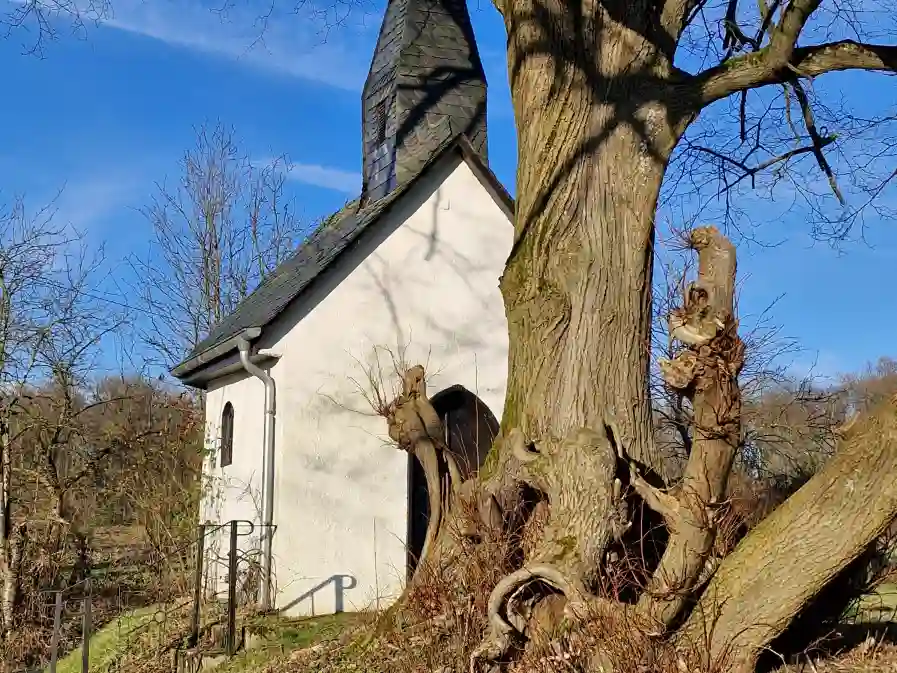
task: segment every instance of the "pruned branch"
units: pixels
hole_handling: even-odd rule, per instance
[[[674,359],[660,363],[668,385],[679,391],[691,401],[694,412],[692,447],[681,482],[673,492],[664,492],[650,486],[633,471],[632,484],[648,505],[663,516],[671,533],[670,541],[638,606],[644,615],[666,629],[680,613],[689,593],[703,577],[716,532],[714,510],[723,499],[734,459],[740,442],[741,399],[737,378],[743,364],[744,347],[738,335],[734,309],[736,266],[735,247],[714,227],[695,228],[690,237],[691,246],[699,254],[698,279],[686,289],[683,306],[670,312],[669,334],[686,346]]]

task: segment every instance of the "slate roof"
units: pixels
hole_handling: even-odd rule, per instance
[[[377,199],[418,172],[444,137],[464,133],[473,148],[486,160],[486,119],[487,85],[465,0],[390,0],[387,5],[367,79],[362,94],[363,198]]]
[[[233,349],[227,342],[248,329],[258,331],[271,322],[398,200],[451,147],[459,149],[509,211],[514,207],[508,195],[486,165],[486,82],[465,0],[389,0],[362,97],[363,184],[359,199],[326,220],[305,243],[190,352],[185,360],[171,371],[176,377],[184,379],[218,360]]]
[[[207,337],[197,344],[184,360],[171,371],[177,378],[184,378],[210,363],[199,361],[202,355],[251,328],[263,328],[275,319],[296,299],[367,230],[378,222],[385,213],[435,164],[451,149],[459,150],[469,161],[473,161],[478,172],[510,212],[514,203],[498,180],[479,158],[463,135],[446,141],[414,178],[401,185],[386,196],[361,209],[356,200],[322,222],[315,232],[252,293],[242,301],[234,311],[215,326]]]

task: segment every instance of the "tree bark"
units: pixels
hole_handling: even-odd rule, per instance
[[[687,603],[691,593],[712,561],[711,552],[717,531],[716,516],[723,501],[734,458],[741,441],[741,398],[737,378],[744,361],[744,346],[738,335],[735,314],[736,255],[734,246],[713,226],[692,231],[690,242],[699,255],[698,278],[686,291],[683,307],[672,312],[669,322],[669,335],[686,346],[672,361],[661,360],[659,364],[666,383],[689,399],[694,410],[691,449],[682,479],[671,492],[660,492],[635,473],[631,483],[648,505],[662,515],[671,534],[660,562],[639,602],[639,609],[663,631],[673,623]]]
[[[582,3],[576,12],[562,2],[523,0],[506,3],[503,9],[508,35],[508,61],[518,134],[516,237],[501,284],[510,330],[509,381],[502,421],[503,432],[517,427],[528,437],[565,437],[580,427],[598,428],[609,411],[616,418],[631,456],[657,470],[661,467],[653,450],[648,380],[655,207],[667,162],[685,121],[669,113],[665,100],[670,63],[658,47],[610,16],[599,3]],[[631,14],[647,14],[642,8]]]
[[[508,33],[508,58],[519,145],[514,245],[501,281],[510,333],[509,376],[501,440],[492,452],[516,453],[520,460],[492,456],[495,463],[519,467],[518,477],[549,500],[549,515],[542,536],[521,569],[501,581],[490,596],[490,630],[472,660],[499,660],[508,649],[511,631],[520,631],[527,614],[514,604],[524,585],[539,582],[565,594],[570,617],[595,600],[596,583],[608,545],[629,526],[616,470],[621,446],[637,463],[663,475],[663,465],[654,448],[649,385],[651,306],[655,208],[668,158],[689,117],[668,107],[670,60],[649,38],[652,14],[644,8],[589,2],[572,7],[563,3],[525,0],[506,3],[503,12]],[[632,14],[623,21],[613,11]]]
[[[734,552],[723,561],[679,636],[680,640],[706,649],[709,661],[725,661],[727,670],[746,673],[753,670],[759,653],[782,633],[804,606],[894,521],[897,511],[897,396],[871,414],[858,420],[847,431],[834,457],[820,472],[762,522],[738,545]]]

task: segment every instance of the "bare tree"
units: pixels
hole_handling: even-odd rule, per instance
[[[83,35],[88,27],[112,16],[112,2],[108,0],[88,0],[82,3],[75,0],[24,0],[12,3],[0,15],[0,25],[6,29],[7,36],[23,34],[28,37],[22,42],[26,53],[41,56],[45,53],[46,43],[59,37],[61,28],[66,28],[75,35]]]
[[[253,164],[242,151],[232,131],[221,125],[199,128],[196,147],[186,153],[181,162],[182,174],[175,189],[158,184],[158,193],[143,212],[153,231],[148,253],[130,258],[135,277],[134,290],[145,326],[139,335],[155,358],[154,364],[172,367],[224,317],[234,310],[239,302],[256,288],[293,250],[304,230],[292,202],[284,191],[288,164],[282,157],[261,165]]]
[[[68,397],[83,378],[94,373],[103,347],[109,347],[108,339],[121,323],[121,318],[107,311],[108,305],[97,302],[95,294],[102,258],[87,256],[76,232],[54,225],[50,207],[29,215],[22,200],[17,201],[0,216],[0,384],[2,391],[0,410],[0,499],[3,515],[0,519],[0,571],[3,585],[0,618],[4,637],[13,628],[27,534],[27,521],[14,513],[13,471],[23,458],[20,449],[23,438],[32,428],[28,411],[34,402],[36,386],[52,381]],[[43,467],[49,467],[59,460],[70,460],[65,451],[55,451],[62,440],[58,432]],[[65,504],[61,488],[57,513],[60,520],[65,518]]]

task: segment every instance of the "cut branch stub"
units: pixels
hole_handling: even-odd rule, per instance
[[[389,435],[402,449],[413,452],[420,441],[442,442],[443,428],[441,420],[426,395],[425,371],[422,365],[417,365],[407,370],[403,377],[401,395],[389,405],[387,417]]]
[[[402,392],[388,407],[387,419],[389,436],[403,449],[413,454],[422,466],[427,484],[429,513],[426,535],[418,565],[418,570],[432,559],[434,549],[451,503],[451,495],[460,487],[458,470],[451,456],[447,455],[441,419],[426,396],[425,371],[421,365],[416,365],[405,372],[402,383]]]
[[[664,381],[672,388],[679,391],[683,391],[687,390],[694,380],[698,366],[698,360],[696,354],[690,350],[686,350],[679,354],[673,360],[665,359],[659,359],[658,364]]]
[[[734,293],[736,274],[736,248],[714,227],[703,227],[692,231],[690,243],[699,256],[698,279],[686,289],[682,308],[674,310],[670,317],[670,335],[686,346],[674,359],[661,361],[660,369],[668,385],[689,399],[694,410],[693,441],[681,484],[673,490],[661,491],[648,484],[633,469],[632,484],[648,506],[664,517],[671,537],[663,556],[638,604],[639,609],[662,630],[669,627],[685,607],[689,594],[699,582],[705,581],[716,528],[714,509],[723,498],[734,457],[740,442],[741,401],[737,378],[743,364],[744,347],[737,333],[737,322],[734,316]]]
[[[389,435],[400,448],[414,455],[423,469],[427,486],[429,507],[427,529],[420,558],[412,582],[413,586],[422,575],[419,571],[427,565],[437,563],[448,566],[459,548],[458,544],[461,538],[474,539],[500,534],[504,523],[503,512],[494,495],[486,489],[481,489],[475,478],[464,481],[456,459],[445,444],[443,423],[426,395],[425,370],[420,364],[407,369],[402,378],[402,393],[385,407]]]

